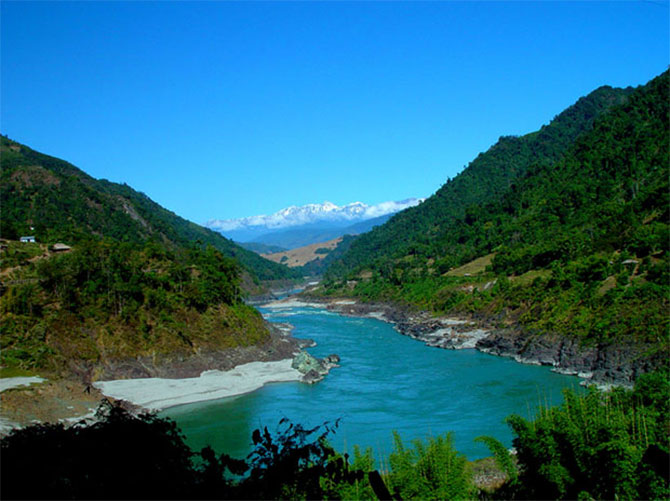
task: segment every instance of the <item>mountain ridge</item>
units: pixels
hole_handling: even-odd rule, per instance
[[[237,241],[254,241],[263,234],[283,229],[313,224],[329,225],[340,227],[394,213],[409,207],[417,205],[424,199],[414,198],[409,198],[399,201],[392,201],[371,205],[360,202],[355,202],[340,206],[327,201],[321,204],[309,204],[301,206],[289,206],[270,215],[260,215],[228,220],[213,219],[208,221],[205,225]],[[244,237],[240,236],[244,230],[255,237]]]
[[[342,237],[345,235],[358,235],[369,231],[376,226],[381,225],[394,215],[388,214],[370,219],[366,219],[347,226],[337,226],[333,227],[329,225],[323,226],[318,223],[314,223],[292,227],[267,233],[257,237],[251,242],[241,244],[242,246],[250,244],[260,244],[283,247],[287,250],[293,250],[302,247]]]
[[[667,363],[670,297],[670,198],[668,163],[670,140],[670,79],[668,70],[646,84],[626,93],[620,103],[604,107],[591,119],[584,112],[574,115],[592,123],[566,145],[560,140],[565,130],[554,134],[565,147],[555,161],[548,158],[526,163],[523,151],[508,160],[523,167],[523,172],[508,184],[492,187],[499,190],[499,196],[482,197],[481,202],[460,206],[447,217],[432,210],[448,195],[464,184],[458,177],[419,207],[396,215],[386,224],[356,239],[348,250],[359,253],[345,265],[333,262],[319,294],[403,304],[445,315],[463,315],[477,318],[497,330],[477,347],[494,353],[585,372],[598,368],[618,381],[632,382],[636,376]],[[485,183],[485,169],[472,169],[461,175]],[[402,236],[404,230],[407,240],[384,253],[392,243],[379,237]],[[368,245],[376,238],[383,251],[362,253],[360,243]],[[477,158],[487,160],[498,144]],[[612,355],[602,368],[605,353]]]
[[[255,280],[274,280],[297,277],[287,268],[270,262],[253,253],[238,246],[218,233],[182,218],[124,183],[120,184],[103,179],[98,180],[66,161],[36,151],[5,136],[0,136],[0,164],[2,168],[0,198],[2,205],[2,217],[0,221],[0,236],[16,240],[20,236],[32,234],[45,243],[63,240],[72,243],[92,238],[110,237],[122,241],[140,242],[155,239],[170,246],[187,247],[198,242],[202,245],[212,245],[225,255],[237,259]]]
[[[467,208],[487,203],[499,197],[534,163],[550,163],[559,159],[578,136],[591,128],[595,118],[613,106],[623,103],[634,90],[630,87],[623,89],[616,89],[609,86],[602,86],[580,99],[538,130],[521,136],[503,136],[488,150],[479,154],[456,178],[450,179],[432,195],[419,205],[395,214],[386,224],[377,227],[354,241],[346,253],[329,267],[331,274],[340,275],[366,264],[371,255],[376,259],[388,259],[394,254],[399,256],[411,251],[411,247],[425,247],[438,240],[442,228],[451,224],[464,216]],[[475,256],[463,256],[460,263],[466,262]]]

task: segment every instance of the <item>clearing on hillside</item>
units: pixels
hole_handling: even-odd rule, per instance
[[[302,266],[312,261],[322,259],[330,252],[342,241],[343,237],[324,242],[312,244],[302,247],[282,252],[267,254],[262,254],[263,257],[277,263],[285,264],[289,267],[297,267]]]
[[[496,253],[492,253],[487,255],[486,255],[469,262],[457,268],[452,269],[445,274],[447,276],[468,276],[477,274],[483,272],[487,266],[491,264],[492,260]]]

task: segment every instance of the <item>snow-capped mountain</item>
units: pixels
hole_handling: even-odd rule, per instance
[[[290,206],[271,215],[260,215],[236,219],[221,220],[215,219],[208,221],[205,225],[222,233],[245,229],[255,229],[276,230],[309,224],[326,222],[335,223],[352,223],[394,213],[420,203],[423,199],[410,198],[405,200],[385,202],[371,206],[361,202],[356,202],[340,206],[327,201],[322,204],[310,204],[302,206]]]

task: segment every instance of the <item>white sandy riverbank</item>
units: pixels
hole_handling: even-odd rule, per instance
[[[13,388],[24,386],[28,386],[34,383],[40,383],[46,380],[39,377],[9,377],[7,378],[0,378],[0,392]]]
[[[308,307],[325,309],[327,305],[323,303],[313,302],[308,302],[290,297],[283,299],[269,302],[259,305],[263,308],[270,309],[287,309],[301,307]]]
[[[152,378],[100,381],[93,384],[105,395],[117,399],[122,399],[150,410],[159,410],[178,405],[239,395],[253,391],[268,383],[279,382],[299,381],[303,374],[291,368],[292,358],[273,362],[252,362],[238,366],[228,371],[213,370],[204,372],[197,378],[175,379]]]

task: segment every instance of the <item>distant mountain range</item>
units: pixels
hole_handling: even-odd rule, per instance
[[[367,231],[389,219],[392,215],[406,208],[418,205],[423,199],[411,198],[400,201],[391,201],[373,205],[357,202],[341,206],[326,201],[322,204],[310,204],[302,206],[292,206],[281,210],[271,215],[261,215],[235,219],[222,220],[214,219],[207,222],[206,226],[237,242],[249,242],[277,246],[287,249],[291,249],[315,243],[331,240],[345,234],[358,234]]]
[[[248,245],[264,245],[270,247],[280,247],[287,250],[291,250],[317,243],[323,243],[345,235],[359,235],[371,230],[371,229],[384,223],[391,218],[393,214],[386,215],[362,221],[346,226],[335,225],[327,222],[309,224],[298,226],[263,234],[253,241],[239,244],[244,247]],[[262,251],[259,253],[266,253]]]

